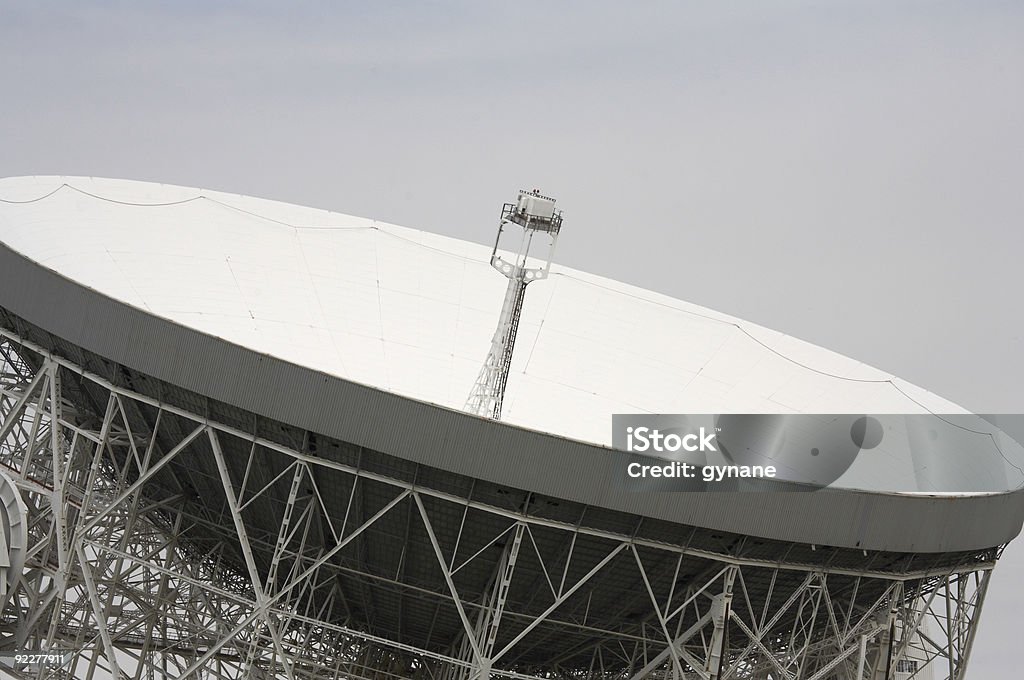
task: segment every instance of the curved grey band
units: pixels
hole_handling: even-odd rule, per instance
[[[800,543],[903,552],[941,552],[982,549],[1004,544],[1019,533],[1024,515],[1024,491],[974,496],[914,496],[833,490],[805,493],[635,493],[616,488],[615,475],[622,452],[496,422],[344,380],[224,341],[147,313],[80,285],[0,244],[0,308],[72,344],[168,383],[282,422],[433,467],[537,493],[677,523]]]

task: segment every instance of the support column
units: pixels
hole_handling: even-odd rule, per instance
[[[733,585],[737,570],[735,567],[725,572],[722,592],[715,595],[712,604],[712,616],[713,628],[705,670],[709,673],[709,680],[719,680],[722,676],[725,652],[728,648],[728,623],[732,604],[733,592]]]

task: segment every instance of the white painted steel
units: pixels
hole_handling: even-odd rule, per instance
[[[358,217],[213,191],[131,181],[74,177],[21,177],[0,180],[0,199],[32,203],[0,202],[0,241],[33,260],[77,282],[150,313],[260,352],[346,379],[451,408],[461,408],[490,342],[506,281],[489,267],[489,247]],[[551,279],[531,288],[523,310],[503,415],[505,422],[593,443],[609,445],[612,413],[964,413],[961,407],[873,367],[775,331],[689,303],[565,267],[553,266]],[[481,215],[481,239],[491,236],[491,215]]]

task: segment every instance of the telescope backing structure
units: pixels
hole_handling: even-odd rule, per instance
[[[860,457],[832,489],[811,493],[643,494],[611,484],[625,454],[609,447],[612,412],[713,413],[962,413],[952,404],[870,367],[731,317],[584,273],[560,268],[522,304],[503,406],[466,414],[462,402],[492,330],[500,287],[482,247],[369,220],[215,192],[125,181],[78,178],[16,178],[0,181],[0,467],[8,583],[0,619],[0,661],[14,677],[367,678],[675,678],[848,679],[964,678],[992,566],[1021,526],[1021,448],[981,423],[964,461],[921,460],[897,442]],[[64,666],[17,666],[5,654],[28,650],[67,654]]]

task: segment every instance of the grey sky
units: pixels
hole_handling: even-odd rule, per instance
[[[1018,300],[1024,281],[1019,263],[1024,244],[1024,6],[1015,2],[819,2],[651,3],[20,3],[0,2],[0,176],[66,173],[147,179],[228,190],[324,207],[479,241],[491,239],[498,207],[521,187],[539,187],[557,197],[567,213],[558,261],[729,312],[872,363],[980,412],[1024,412],[1024,321]],[[997,573],[974,658],[973,677],[1006,677],[1017,665],[1013,623],[1024,604],[1024,547],[1013,545]]]

